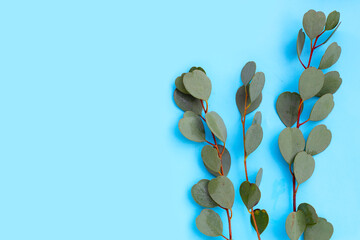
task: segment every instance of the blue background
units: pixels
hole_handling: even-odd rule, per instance
[[[297,34],[302,24],[302,15],[311,8],[328,13],[335,9],[341,12],[342,25],[333,38],[342,48],[341,58],[331,70],[339,70],[344,82],[335,96],[335,108],[328,118],[322,122],[332,131],[333,139],[328,149],[316,157],[316,167],[313,177],[299,188],[298,202],[310,202],[320,214],[334,224],[335,232],[332,239],[360,239],[360,230],[358,220],[360,199],[358,145],[360,115],[358,109],[360,34],[358,30],[360,1],[288,1],[159,1],[13,1],[0,2],[0,112],[0,239],[8,240],[151,239],[209,239],[197,231],[194,222],[201,209],[191,200],[190,187],[202,178],[210,178],[202,164],[200,156],[202,145],[187,141],[180,133],[176,125],[183,114],[175,105],[172,99],[175,78],[195,65],[205,67],[214,87],[208,106],[223,117],[228,129],[228,147],[232,156],[232,168],[228,177],[234,182],[236,193],[233,222],[233,239],[256,239],[255,233],[250,227],[249,216],[238,194],[239,185],[244,179],[241,125],[234,98],[240,83],[240,70],[247,61],[254,60],[267,77],[260,109],[263,114],[264,139],[260,147],[248,160],[250,178],[253,182],[258,168],[263,167],[262,197],[259,207],[267,209],[271,218],[268,228],[263,234],[263,240],[287,239],[284,227],[286,217],[291,210],[291,178],[286,164],[280,155],[277,144],[278,135],[284,127],[275,113],[275,102],[280,92],[297,90],[297,81],[303,69],[297,60],[295,48]],[[312,65],[317,66],[326,47],[317,50]],[[315,124],[311,123],[302,127],[306,136]],[[312,103],[307,103],[303,116],[305,121]],[[307,41],[303,60],[308,58],[309,46]],[[224,211],[220,211],[224,224],[227,229]]]

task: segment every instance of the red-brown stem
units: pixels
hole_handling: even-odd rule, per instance
[[[226,209],[228,221],[229,229],[229,240],[232,240],[232,233],[231,224],[231,220],[232,216],[230,216],[229,211],[229,209]]]
[[[315,47],[317,42],[319,38],[325,31],[325,30],[317,36],[313,45],[312,42],[314,40],[311,40],[311,50],[308,64],[307,68],[311,67],[310,66],[310,65],[312,58],[314,50],[318,47]]]
[[[253,208],[251,208],[251,214],[254,224],[258,239],[261,240],[260,234],[258,229],[254,213]]]
[[[289,165],[289,169],[292,176],[293,186],[293,211],[296,212],[296,192],[297,194],[296,189],[296,181],[295,176],[291,168],[291,165]]]

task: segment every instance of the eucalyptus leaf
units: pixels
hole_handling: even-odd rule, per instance
[[[305,231],[304,236],[304,240],[328,240],[332,237],[334,229],[331,223],[327,221],[327,220],[323,218],[319,218],[318,222],[316,224],[312,225],[308,225]]]
[[[335,28],[338,24],[340,19],[340,13],[336,11],[332,11],[334,12],[331,12],[328,16],[326,21],[325,30],[331,30]]]
[[[259,233],[262,234],[266,228],[269,222],[269,217],[266,211],[266,210],[255,209],[254,212],[255,219]],[[250,220],[253,227],[255,231],[256,230],[252,216],[250,214]]]
[[[323,43],[323,44],[327,43],[337,30],[339,27],[341,23],[341,21],[336,27],[334,30],[329,36]]]
[[[183,83],[183,78],[185,74],[184,72],[182,75],[176,78],[175,83],[176,88],[181,92],[185,94],[189,94],[189,93],[186,89]]]
[[[236,103],[239,111],[242,117],[244,115],[245,103],[246,92],[245,91],[245,87],[243,84],[238,90],[236,94]],[[247,86],[247,96],[246,105],[248,108],[246,112],[246,115],[252,112],[258,108],[262,100],[262,94],[260,94],[258,98],[255,101],[251,102],[249,95],[249,89]]]
[[[257,149],[261,142],[263,137],[263,131],[260,125],[258,124],[252,124],[246,133],[245,138],[245,144],[246,154],[249,155]]]
[[[196,70],[199,70],[205,73],[206,75],[206,71],[201,67],[194,67],[196,66],[192,67],[189,71],[190,72],[192,72]]]
[[[290,165],[291,165],[294,159],[294,158],[298,152],[304,151],[305,145],[305,140],[301,131],[297,128],[290,128],[288,127],[283,130],[280,134],[278,142],[279,144],[280,151],[285,161]]]
[[[204,209],[196,219],[196,225],[199,230],[199,231],[208,236],[215,237],[222,236],[223,230],[223,224],[221,219],[219,215],[214,211],[210,209]]]
[[[327,93],[318,99],[316,103],[314,105],[310,114],[310,118],[308,118],[312,121],[319,121],[324,119],[329,115],[332,110],[334,106],[333,96],[331,93]]]
[[[214,179],[213,179],[209,182],[208,189],[209,193],[211,197],[216,203],[222,207],[227,209],[231,209],[233,205],[235,196],[234,187],[232,183],[227,177],[223,176],[220,176]]]
[[[255,184],[253,184],[247,181],[245,181],[241,184],[240,189],[240,195],[242,199],[242,200],[247,208],[250,209],[257,205],[260,200],[261,196],[261,193],[257,185]]]
[[[203,71],[199,70],[194,70],[193,72],[189,72],[184,75],[183,80],[184,85],[187,91],[194,97],[198,99],[204,100],[208,100],[210,96],[212,87],[210,79],[209,79]]]
[[[306,226],[306,222],[304,213],[301,211],[296,211],[298,212],[293,212],[289,214],[286,220],[285,226],[286,228],[286,232],[288,236],[291,240],[298,240],[305,230]]]
[[[185,137],[190,140],[197,142],[204,142],[205,140],[205,131],[203,123],[200,117],[201,116],[195,116],[193,115],[189,116],[185,116],[185,114],[187,115],[191,113],[186,112],[184,115],[184,118],[180,119],[178,126],[180,131],[183,135]]]
[[[342,82],[342,80],[340,77],[340,76],[339,72],[335,71],[332,71],[325,74],[325,78],[323,86],[319,93],[316,94],[316,96],[320,97],[328,93],[334,94],[339,88]]]
[[[259,187],[261,183],[263,174],[263,168],[260,168],[257,174],[255,184]]]
[[[305,69],[303,73],[301,74],[299,82],[299,92],[301,97],[304,101],[313,97],[322,89],[324,82],[325,77],[322,71],[312,67],[309,68]]]
[[[223,150],[223,146],[218,144],[218,146],[220,153],[223,152],[222,159],[221,158],[223,168],[223,172],[224,176],[227,176],[229,172],[231,165],[231,157],[229,152],[225,147],[224,153]],[[219,172],[217,172],[210,170],[205,164],[205,166],[210,173],[215,176],[220,176]]]
[[[202,150],[201,152],[201,156],[205,166],[207,166],[205,167],[213,172],[219,172],[221,167],[221,160],[218,155],[218,153],[216,149],[210,145],[205,145]]]
[[[297,122],[299,105],[300,105],[301,98],[299,94],[294,92],[293,93],[289,92],[283,92],[278,98],[276,104],[276,109],[279,116],[284,125],[288,127],[291,127]],[[300,114],[301,113],[303,109],[303,105],[302,105],[300,110]]]
[[[223,120],[216,112],[212,111],[213,112],[207,112],[205,116],[206,122],[209,128],[214,135],[223,142],[226,142],[227,136],[227,132],[226,127]]]
[[[341,52],[341,47],[335,42],[328,47],[323,56],[320,62],[319,69],[326,69],[330,67],[335,64],[338,60],[340,56]]]
[[[294,163],[294,172],[296,180],[298,184],[302,184],[303,183],[311,177],[314,171],[315,167],[315,161],[313,157],[309,154],[303,151],[304,152],[300,152],[295,156]]]
[[[174,100],[176,104],[181,110],[186,111],[190,111],[194,112],[199,115],[202,113],[202,107],[201,102],[200,100],[195,98],[190,95],[185,94],[180,91],[177,89],[175,89],[174,94]]]
[[[326,17],[324,13],[320,11],[318,12],[317,12],[313,10],[310,10],[304,15],[303,20],[303,26],[306,33],[311,40],[315,38],[323,31],[326,21]]]
[[[208,191],[208,186],[209,180],[203,179],[193,186],[191,190],[191,194],[195,202],[199,204],[200,206],[208,208],[213,208],[218,206],[212,199],[209,194]]]
[[[327,148],[331,141],[332,135],[325,125],[319,125],[315,127],[314,127],[310,133],[307,140],[306,145],[306,152],[310,154],[311,155],[315,155],[322,152],[323,151]]]
[[[298,211],[302,211],[304,213],[306,221],[306,224],[309,225],[316,224],[318,221],[318,216],[315,210],[310,204],[306,203],[303,203],[298,206]]]
[[[199,115],[191,111],[186,111],[183,116],[184,118],[189,117],[198,117]]]
[[[251,80],[255,74],[256,68],[256,63],[252,61],[248,61],[250,62],[246,63],[241,72],[241,79],[244,85],[246,86]]]
[[[252,123],[253,124],[257,124],[261,125],[262,121],[262,115],[260,111],[257,111],[254,116]]]
[[[249,89],[250,101],[253,102],[258,98],[262,91],[265,83],[265,76],[263,72],[256,72],[249,86]]]
[[[305,40],[305,34],[302,29],[300,29],[298,34],[297,41],[297,53],[299,60],[304,46]]]

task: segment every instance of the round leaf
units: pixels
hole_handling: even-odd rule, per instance
[[[240,187],[240,193],[242,200],[247,208],[250,209],[257,205],[260,200],[261,196],[261,193],[257,185],[255,184],[253,184],[247,181],[246,181],[242,183]]]
[[[192,67],[189,71],[190,72],[192,72],[196,70],[199,70],[205,73],[206,74],[205,70],[201,67],[194,67],[196,66]]]
[[[242,117],[244,115],[245,103],[245,99],[246,95],[245,90],[245,86],[241,86],[238,90],[236,94],[236,103],[239,111]],[[246,104],[248,108],[246,112],[246,114],[248,114],[258,108],[262,100],[262,94],[260,94],[258,98],[255,101],[251,102],[250,99],[249,94],[247,96]],[[247,86],[247,93],[250,93],[249,92],[249,88]]]
[[[296,211],[298,212],[293,212],[289,214],[286,220],[285,227],[286,225],[286,232],[287,234],[291,240],[298,240],[305,230],[306,226],[306,223],[305,216],[302,211]]]
[[[191,194],[196,203],[203,207],[212,208],[219,206],[213,201],[208,192],[208,186],[209,180],[203,179],[193,186],[191,190]]]
[[[259,233],[262,234],[266,228],[269,222],[269,217],[266,211],[266,210],[255,209],[254,212],[255,219]],[[255,231],[256,230],[252,216],[250,214],[250,220],[253,227]]]
[[[298,109],[300,104],[301,98],[299,94],[297,93],[285,92],[281,94],[277,100],[276,105],[276,109],[279,116],[282,122],[288,127],[292,127],[297,121],[298,113]],[[303,106],[302,104],[300,112],[302,112]]]
[[[256,63],[252,61],[251,61],[247,63],[246,63],[241,72],[241,79],[244,85],[246,86],[251,80],[255,74],[256,68]]]
[[[205,166],[207,166],[205,167],[213,172],[219,172],[221,167],[221,159],[219,158],[217,150],[213,147],[209,145],[205,145],[207,146],[204,146],[201,152],[201,156]]]
[[[340,56],[341,52],[341,47],[335,42],[328,47],[323,56],[320,62],[319,69],[326,69],[330,67],[335,64],[338,60]]]
[[[260,94],[263,89],[265,82],[265,76],[263,72],[258,72],[254,75],[253,79],[250,84],[249,87],[250,101],[253,102],[258,98]]]
[[[199,231],[208,236],[214,237],[221,236],[223,232],[223,224],[221,219],[219,215],[214,211],[210,209],[204,209],[196,219],[196,225],[199,230]]]
[[[306,203],[303,203],[298,206],[298,211],[302,211],[303,212],[305,216],[306,222],[307,225],[311,225],[314,224],[318,222],[318,216],[315,210],[311,205]]]
[[[216,112],[212,111],[213,112],[207,112],[205,116],[206,122],[209,128],[214,135],[223,142],[226,142],[227,136],[227,132],[226,127],[223,120]]]
[[[222,145],[218,145],[219,151],[223,153],[221,160],[222,161],[223,171],[224,176],[227,176],[229,172],[231,165],[231,157],[229,151],[225,148],[224,152],[223,151],[223,147]],[[217,172],[210,170],[205,164],[205,166],[210,173],[215,176],[220,176],[219,172],[217,170]]]
[[[263,170],[264,169],[260,168],[257,174],[255,183],[259,188],[262,178],[263,174]]]
[[[329,114],[332,110],[334,106],[333,95],[330,93],[328,93],[319,98],[315,104],[314,105],[310,114],[310,120],[313,121],[319,121],[325,119]]]
[[[186,89],[183,83],[183,77],[185,74],[184,72],[182,75],[176,78],[175,83],[176,88],[181,92],[185,94],[189,94],[189,93]]]
[[[183,136],[190,140],[197,142],[204,142],[205,140],[205,131],[203,123],[200,117],[190,114],[188,114],[192,112],[186,112],[183,117],[179,122],[178,126]]]
[[[315,167],[315,162],[313,157],[305,152],[300,152],[295,156],[294,163],[294,171],[295,177],[299,185],[303,183],[311,177],[314,171]]]
[[[195,98],[190,95],[185,94],[180,91],[177,89],[175,89],[174,94],[174,100],[176,104],[181,110],[186,111],[190,111],[194,112],[199,115],[202,113],[202,107],[201,102],[200,100]]]
[[[331,141],[332,135],[325,125],[319,125],[315,127],[314,127],[310,133],[307,140],[306,147],[306,152],[310,154],[311,155],[315,155],[322,152],[323,151],[327,148]]]
[[[257,111],[254,116],[252,123],[253,124],[257,124],[261,125],[262,119],[262,115],[260,111]]]
[[[245,147],[247,155],[249,155],[257,149],[261,142],[263,137],[263,131],[260,125],[258,124],[252,124],[246,133],[245,140]]]
[[[319,218],[318,222],[316,224],[307,226],[307,227],[304,234],[304,240],[327,240],[331,239],[334,230],[332,224],[328,222],[327,221],[327,220],[323,218]]]
[[[195,70],[192,72],[186,73],[183,78],[183,82],[186,89],[192,96],[198,99],[204,100],[208,100],[209,97],[211,93],[211,88],[212,88],[210,79],[209,79],[203,71],[199,70]]]
[[[305,35],[302,29],[300,29],[298,34],[297,41],[297,54],[299,58],[300,58],[304,45],[305,39]]]
[[[326,21],[325,30],[331,30],[333,29],[338,25],[340,17],[340,13],[336,11],[332,11],[334,12],[331,12],[328,16]]]
[[[295,155],[299,152],[304,151],[305,145],[305,140],[301,131],[297,128],[285,128],[280,134],[278,142],[279,144],[280,151],[283,157],[288,164],[291,165],[294,159]]]
[[[301,97],[304,101],[313,97],[322,89],[324,82],[325,77],[322,71],[317,69],[313,67],[309,67],[311,68],[308,68],[301,74],[299,82],[299,92]]]
[[[334,94],[339,88],[342,82],[342,78],[341,80],[340,75],[337,71],[332,71],[325,74],[325,78],[323,86],[319,93],[316,96],[320,97],[328,93]]]
[[[317,12],[313,10],[310,10],[304,15],[303,20],[303,26],[306,33],[310,39],[314,39],[315,38],[323,31],[326,21],[326,17],[324,13],[320,11],[318,12]]]
[[[234,201],[235,195],[234,191],[234,187],[232,183],[227,177],[223,176],[216,177],[218,178],[213,179],[209,182],[208,189],[210,195],[213,200],[219,205],[225,208],[230,209],[232,208]]]

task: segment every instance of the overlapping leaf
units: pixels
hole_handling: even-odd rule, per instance
[[[322,89],[324,82],[325,77],[322,71],[317,69],[313,67],[309,67],[311,68],[308,68],[301,74],[299,82],[299,92],[301,97],[304,101],[313,97]]]
[[[223,176],[216,177],[218,178],[213,179],[209,182],[208,189],[210,195],[213,200],[219,205],[225,208],[230,209],[232,208],[234,201],[235,194],[234,189],[234,187],[232,183],[227,177]]]
[[[205,167],[213,172],[219,172],[221,167],[221,160],[219,157],[217,150],[213,147],[209,145],[205,145],[207,146],[204,146],[201,152],[201,156],[205,166],[207,166]]]
[[[175,89],[174,94],[174,100],[176,104],[181,110],[186,111],[190,111],[194,112],[199,115],[202,113],[202,107],[201,102],[200,100],[195,98],[190,95],[182,93],[182,92],[177,89]]]
[[[200,206],[208,208],[213,208],[218,206],[212,199],[209,194],[208,191],[208,186],[209,180],[203,179],[193,186],[191,190],[191,194],[195,202],[199,204]]]
[[[198,99],[204,100],[208,100],[210,96],[212,87],[210,79],[209,79],[203,71],[199,70],[194,70],[193,72],[189,72],[184,75],[183,78],[183,83],[187,91],[194,97]]]
[[[247,63],[246,63],[241,72],[241,79],[244,85],[246,86],[251,80],[255,74],[256,68],[256,63],[252,61],[251,61]]]
[[[332,224],[327,221],[327,220],[323,218],[319,218],[318,222],[316,224],[312,225],[308,225],[304,234],[304,240],[328,240],[332,237],[334,229],[333,228]]]
[[[294,159],[295,155],[299,152],[303,151],[305,147],[305,140],[301,131],[297,128],[290,128],[288,127],[283,130],[280,134],[278,142],[279,144],[280,151],[285,161],[290,165],[291,165]]]
[[[222,160],[223,172],[224,176],[227,176],[229,172],[231,165],[231,157],[229,152],[225,147],[225,150],[223,150],[223,146],[222,145],[218,145],[218,146],[220,153],[224,152],[223,153],[221,160]],[[213,171],[210,169],[205,165],[205,166],[210,173],[215,176],[220,176],[219,172],[217,171],[218,172]]]
[[[223,120],[216,112],[212,111],[213,112],[208,112],[205,116],[206,122],[208,126],[212,133],[223,142],[226,142],[227,134],[226,126],[225,125]]]
[[[265,76],[263,72],[257,72],[253,77],[253,78],[249,86],[249,89],[250,101],[253,102],[258,98],[262,91],[265,83]]]
[[[251,102],[249,94],[249,88],[247,86],[247,92],[248,94],[246,94],[245,90],[245,86],[243,84],[238,90],[236,94],[236,103],[241,116],[243,116],[245,111],[245,99],[247,99],[246,102],[247,109],[246,114],[248,114],[257,109],[259,106],[262,100],[262,94],[260,94],[258,98],[252,102]],[[246,96],[247,95],[247,98],[245,98]]]
[[[295,156],[294,163],[294,172],[296,180],[298,184],[302,184],[303,183],[311,177],[314,171],[315,167],[315,162],[313,157],[309,154],[303,151],[304,152],[300,152]]]
[[[305,230],[306,226],[306,223],[305,216],[302,211],[296,211],[298,212],[293,212],[289,214],[286,220],[285,226],[286,228],[286,232],[288,236],[291,240],[298,240]]]
[[[340,75],[337,71],[332,71],[325,74],[325,78],[323,86],[319,93],[316,94],[316,96],[320,97],[328,93],[334,94],[339,88],[342,82],[342,78],[341,80]]]
[[[311,205],[306,203],[303,203],[298,206],[298,211],[302,211],[303,212],[305,216],[306,222],[307,225],[311,225],[314,224],[318,222],[318,216],[315,210]]]

